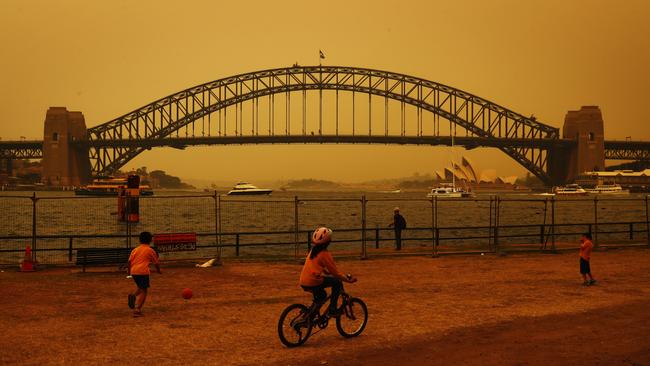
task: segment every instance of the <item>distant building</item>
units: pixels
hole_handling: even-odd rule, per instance
[[[650,191],[650,169],[644,169],[646,170],[636,172],[631,170],[599,171],[586,172],[579,175],[576,179],[576,183],[586,187],[589,187],[601,184],[614,183],[618,184],[633,191],[640,192],[645,192]]]

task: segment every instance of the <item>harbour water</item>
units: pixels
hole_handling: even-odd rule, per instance
[[[265,197],[232,197],[201,192],[157,191],[154,197],[142,197],[139,204],[140,220],[131,227],[133,233],[145,230],[155,233],[193,232],[199,233],[199,245],[215,245],[217,232],[222,233],[221,244],[232,245],[237,241],[242,245],[239,255],[294,255],[296,221],[299,231],[308,231],[322,225],[335,229],[335,240],[348,241],[339,245],[340,250],[359,247],[360,231],[364,215],[362,196],[366,199],[365,208],[366,228],[372,233],[376,229],[386,229],[391,222],[394,207],[399,207],[407,221],[406,246],[431,245],[432,226],[446,228],[442,234],[449,245],[476,245],[482,247],[489,245],[489,239],[461,239],[468,236],[485,236],[487,227],[495,223],[494,198],[499,197],[498,226],[535,225],[534,228],[510,228],[512,233],[539,233],[537,226],[555,224],[583,224],[575,227],[558,227],[555,233],[586,231],[590,224],[599,224],[599,231],[626,231],[633,222],[633,230],[646,230],[646,195],[637,195],[604,197],[558,198],[554,199],[533,194],[480,194],[471,199],[438,199],[436,211],[424,192],[387,193],[365,192],[277,192]],[[0,250],[16,250],[0,253],[0,263],[13,263],[21,258],[20,250],[30,243],[34,228],[37,236],[37,249],[57,249],[51,252],[41,252],[41,257],[55,263],[67,261],[69,253],[64,250],[72,245],[76,247],[117,247],[126,245],[126,224],[117,219],[117,199],[113,197],[75,197],[72,192],[37,192],[35,204],[29,192],[4,192],[0,199],[0,211],[3,217],[0,221]],[[627,239],[629,235],[602,233],[598,238],[603,242]],[[380,230],[382,245],[389,246],[392,235],[390,230]],[[539,242],[538,237],[504,239],[500,242]],[[286,243],[286,246],[245,246],[245,244]],[[215,249],[202,249],[201,257],[212,256]],[[577,241],[577,235],[573,234],[561,239],[567,241]],[[234,248],[226,248],[223,255],[234,255]],[[298,242],[307,242],[302,232]],[[638,233],[636,239],[643,239],[646,233]],[[367,238],[374,240],[375,234],[367,234]],[[269,232],[286,232],[277,235]]]

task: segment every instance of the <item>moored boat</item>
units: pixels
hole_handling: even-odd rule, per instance
[[[239,182],[226,194],[231,195],[267,195],[272,193],[272,189],[259,188],[251,184],[244,182]]]
[[[90,196],[117,196],[120,188],[127,186],[127,178],[105,178],[103,179],[94,179],[92,183],[86,186],[74,190],[75,195]],[[148,196],[153,195],[153,192],[148,185],[140,185],[140,196]]]
[[[624,189],[618,184],[600,184],[602,185],[597,185],[593,188],[586,188],[585,190],[590,194],[597,194],[618,195],[626,195],[630,193],[628,189]]]
[[[426,196],[430,198],[432,197],[453,198],[457,198],[472,197],[473,193],[465,190],[461,188],[455,187],[452,185],[447,185],[443,184],[431,190]]]
[[[555,187],[553,192],[558,196],[583,196],[588,194],[588,192],[579,185],[577,184],[570,184],[560,187]]]

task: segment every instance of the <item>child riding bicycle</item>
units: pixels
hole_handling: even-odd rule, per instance
[[[339,315],[336,308],[339,295],[342,289],[342,282],[354,283],[358,279],[348,274],[349,275],[345,275],[338,270],[331,254],[327,249],[331,241],[332,230],[325,227],[320,227],[313,232],[312,237],[312,244],[311,249],[308,254],[300,276],[300,285],[305,291],[313,293],[314,302],[320,306],[326,301],[327,295],[325,288],[331,287],[331,297],[328,312],[329,317],[335,317]]]

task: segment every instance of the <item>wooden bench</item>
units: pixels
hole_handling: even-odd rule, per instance
[[[83,249],[77,249],[76,265],[81,265],[84,273],[86,265],[118,265],[118,268],[123,268],[127,266],[129,257],[132,249],[128,248],[85,248]]]

